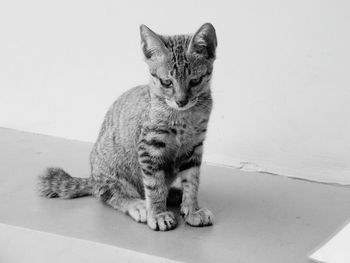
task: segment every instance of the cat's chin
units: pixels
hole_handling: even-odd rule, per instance
[[[195,100],[191,101],[183,107],[179,107],[174,101],[168,100],[167,99],[165,100],[168,106],[179,111],[184,111],[189,109],[193,107],[197,103],[198,99],[196,98]]]

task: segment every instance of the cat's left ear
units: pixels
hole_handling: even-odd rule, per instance
[[[199,29],[193,36],[190,43],[188,52],[191,53],[196,53],[204,56],[208,59],[215,59],[215,53],[217,45],[217,41],[215,29],[211,23],[206,23],[199,28]]]

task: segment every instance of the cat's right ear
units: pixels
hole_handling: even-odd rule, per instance
[[[159,36],[145,25],[141,25],[140,27],[140,31],[141,41],[142,50],[147,60],[149,59],[153,59],[160,58],[166,55],[167,54],[167,50],[164,43],[163,42]]]

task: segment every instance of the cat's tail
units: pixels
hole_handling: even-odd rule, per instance
[[[40,195],[46,197],[50,198],[59,197],[65,199],[75,198],[92,194],[94,181],[92,177],[88,178],[81,178],[73,177],[60,168],[48,168],[43,174],[39,176],[39,182],[38,186]]]

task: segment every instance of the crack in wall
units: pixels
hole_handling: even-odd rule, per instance
[[[220,164],[208,162],[207,163],[214,166],[222,167],[226,167],[232,169],[248,172],[253,172],[271,175],[284,177],[289,179],[298,180],[311,183],[315,183],[333,186],[344,187],[350,187],[350,184],[343,184],[339,183],[325,182],[303,178],[292,176],[281,174],[271,172],[257,164],[253,162],[247,161],[241,161],[238,166],[235,166]]]

